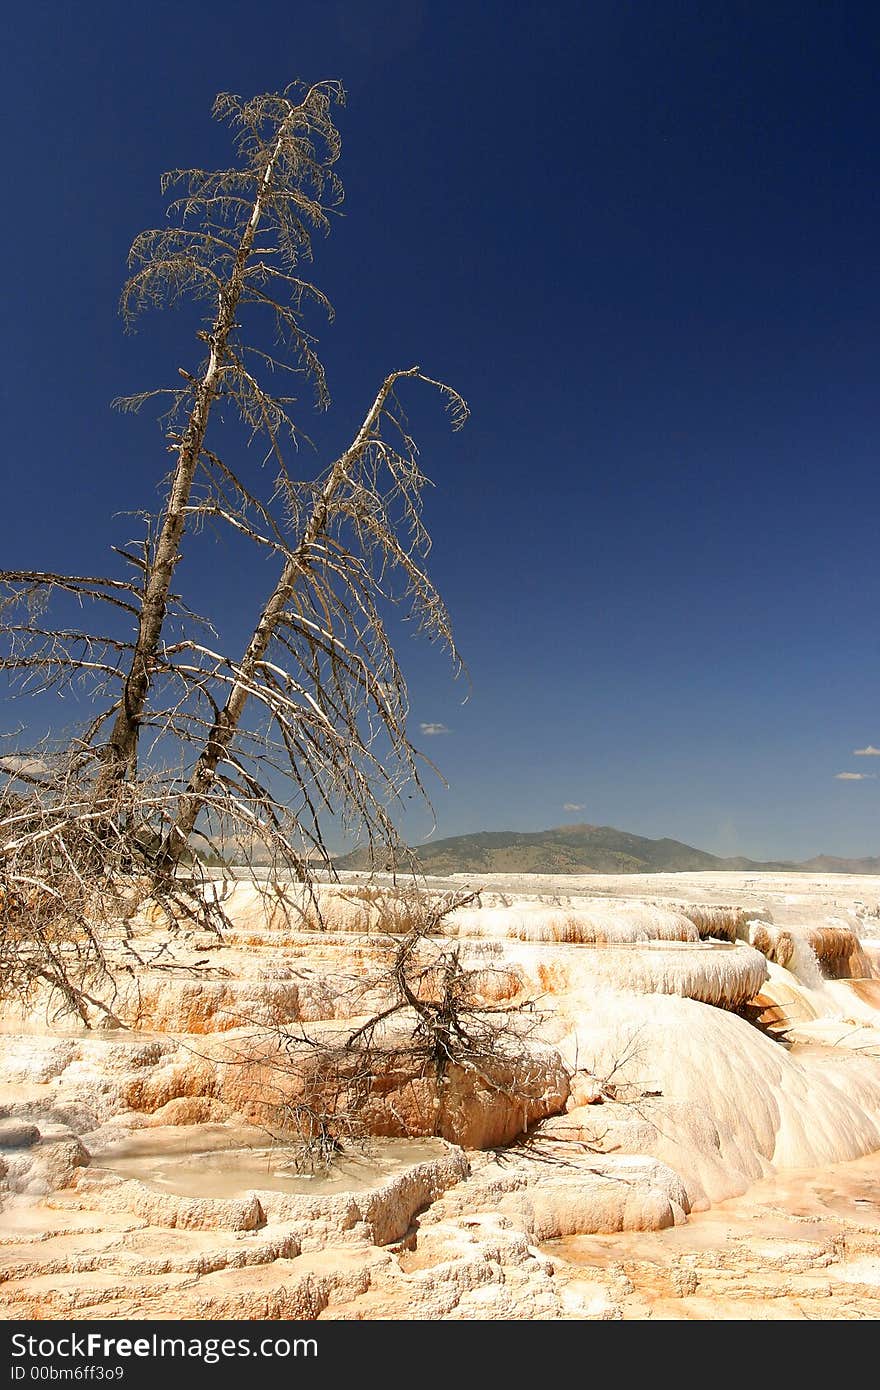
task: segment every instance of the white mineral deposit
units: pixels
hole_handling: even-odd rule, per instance
[[[294,884],[215,881],[209,891],[226,914],[223,932],[168,931],[160,910],[147,904],[116,942],[119,963],[134,949],[146,965],[136,976],[118,972],[111,1027],[96,1011],[89,1028],[40,995],[4,1014],[0,1071],[2,1317],[484,1318],[531,1319],[876,1317],[880,1312],[880,991],[876,880],[840,875],[657,874],[553,879],[538,875],[460,876],[411,887],[349,879],[311,891]],[[407,1049],[420,999],[388,1013],[387,964],[409,932],[456,893],[468,900],[435,921],[425,942],[424,992],[453,947],[475,1017],[516,1019],[511,1036],[498,1036],[491,1068],[433,1067]],[[357,1092],[358,1135],[338,1132],[322,1164],[302,1161],[302,1115],[339,1094],[340,1041],[371,1027],[371,1074],[343,1076],[348,1100]],[[307,1075],[283,1065],[290,1038],[307,1034],[323,1061]]]

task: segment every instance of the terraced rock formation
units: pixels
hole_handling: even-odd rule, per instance
[[[413,942],[420,992],[401,1002],[393,991],[395,961],[430,897],[358,881],[309,894],[297,886],[217,885],[229,925],[218,937],[170,926],[147,911],[116,944],[115,1025],[85,1028],[47,1014],[46,998],[4,1016],[0,1070],[0,1313],[3,1317],[532,1318],[877,1316],[880,1311],[880,1215],[870,1185],[880,1178],[880,990],[877,919],[858,879],[832,903],[798,885],[799,898],[762,879],[752,888],[724,882],[728,902],[693,876],[653,876],[644,895],[567,892],[546,884],[470,884],[480,896],[434,922],[429,937]],[[473,1018],[510,1024],[478,1062],[465,1051],[443,1067],[412,1043],[426,1000],[453,957],[461,1000]],[[329,1115],[325,1169],[304,1163],[303,1129]],[[370,1029],[369,1067],[349,1040]]]

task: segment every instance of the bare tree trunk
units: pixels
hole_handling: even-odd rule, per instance
[[[124,777],[135,772],[140,723],[150,686],[151,667],[160,642],[173,575],[180,556],[179,552],[193,480],[202,452],[212,406],[218,387],[245,280],[245,271],[262,214],[266,196],[271,190],[273,173],[293,112],[284,119],[269,159],[249,219],[242,234],[229,279],[219,292],[217,313],[208,338],[210,354],[205,370],[194,388],[194,402],[178,447],[177,459],[155,552],[146,574],[137,637],[129,669],[122,688],[120,705],[107,745],[107,761],[98,784],[98,795],[109,795]]]
[[[180,799],[175,822],[167,834],[159,852],[160,861],[168,865],[176,863],[184,851],[201,809],[210,791],[218,764],[225,758],[244,711],[257,665],[262,661],[300,578],[309,571],[311,550],[326,528],[335,494],[348,478],[350,465],[356,464],[381,417],[391,393],[399,379],[420,375],[420,368],[416,366],[389,374],[351,444],[335,463],[313,509],[301,539],[286,561],[279,580],[263,608],[238,670],[238,677],[223,708],[217,717],[192,773],[187,789]]]

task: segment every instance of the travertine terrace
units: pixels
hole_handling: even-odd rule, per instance
[[[644,1318],[875,1317],[880,1306],[880,879],[837,876],[665,874],[555,879],[533,876],[428,881],[424,895],[473,890],[480,896],[446,916],[439,930],[472,972],[475,1007],[509,1008],[530,1023],[514,1049],[501,1041],[490,1073],[454,1066],[444,1074],[403,1062],[395,1044],[409,1023],[399,1014],[378,1029],[375,1067],[357,1097],[365,1140],[345,1146],[328,1172],[299,1172],[283,1119],[323,1084],[318,1066],[305,1081],[284,1068],[285,1039],[300,1030],[326,1049],[383,1008],[380,964],[408,926],[411,896],[356,876],[318,891],[320,910],[295,885],[218,884],[229,924],[221,936],[175,931],[147,911],[119,944],[115,1026],[86,1029],[46,1014],[46,1000],[4,1018],[0,1070],[0,1306],[5,1317]],[[124,968],[133,946],[143,964]]]

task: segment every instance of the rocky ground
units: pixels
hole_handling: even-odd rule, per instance
[[[302,1172],[284,1122],[327,1086],[325,1070],[285,1067],[290,1036],[308,1034],[324,1058],[388,1002],[383,968],[413,909],[409,898],[352,881],[341,890],[322,890],[323,923],[296,890],[264,894],[238,883],[225,903],[230,925],[221,937],[177,931],[146,913],[119,954],[139,962],[120,974],[112,1025],[88,1030],[46,1015],[46,1000],[4,1018],[0,1067],[0,1315],[7,1317],[415,1318],[874,1317],[880,1314],[880,975],[876,967],[880,919],[878,880],[826,876],[657,875],[646,878],[476,882],[481,897],[451,915],[440,929],[473,976],[476,1009],[503,1006],[529,1025],[517,1038],[499,1037],[491,1067],[452,1066],[442,1077],[401,1045],[413,1018],[403,1011],[381,1025],[370,1075],[356,1077],[359,1113],[368,1137],[347,1144],[329,1172]]]
[[[617,1306],[615,1315],[628,1319],[873,1319],[880,1315],[880,1156],[876,1155],[822,1169],[779,1173],[754,1185],[745,1196],[724,1202],[706,1212],[693,1213],[686,1224],[661,1232],[579,1236],[554,1242],[545,1247],[570,1278],[573,1269],[597,1280]]]

